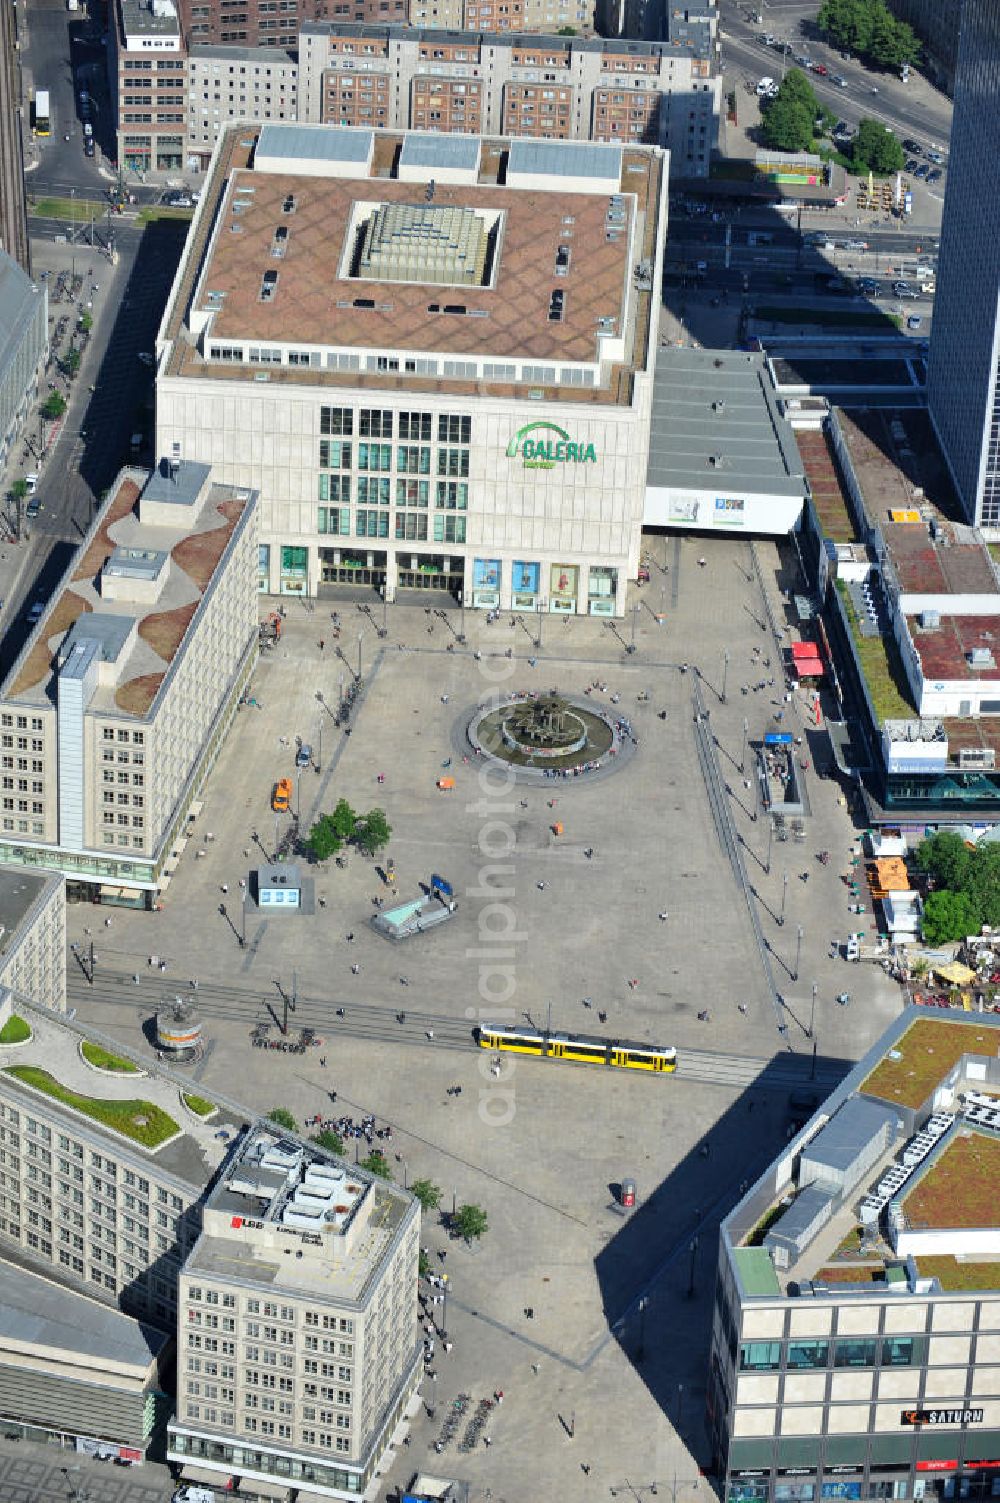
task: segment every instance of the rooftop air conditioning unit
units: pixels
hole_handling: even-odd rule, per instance
[[[967,660],[972,668],[987,668],[995,666],[995,661],[991,649],[984,647],[975,647],[967,655]]]
[[[935,609],[925,609],[920,616],[920,624],[924,631],[936,631],[940,629],[940,612]]]
[[[712,402],[712,410],[717,414],[723,414],[725,411],[725,401],[722,399],[718,399]]]
[[[718,468],[722,466],[723,462],[723,456],[720,454],[714,454],[709,456],[709,462],[712,467]]]

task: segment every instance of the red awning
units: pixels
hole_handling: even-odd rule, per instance
[[[815,643],[807,641],[796,641],[791,644],[791,652],[794,659],[814,657],[818,655],[818,648]]]
[[[799,679],[812,678],[821,678],[824,674],[823,664],[819,658],[799,658],[795,660],[793,666]]]

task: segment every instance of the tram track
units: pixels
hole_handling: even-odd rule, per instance
[[[293,1035],[308,1027],[333,1045],[339,1036],[354,1041],[463,1053],[477,1050],[472,1023],[412,1008],[400,1009],[350,998],[320,997],[297,994],[288,1027]],[[195,1004],[206,1021],[243,1024],[249,1034],[262,1023],[271,1023],[276,1039],[284,1004],[276,985],[270,992],[231,984],[202,982],[196,993],[158,983],[155,999],[150,999],[151,978],[141,976],[138,988],[131,973],[101,969],[93,988],[81,974],[71,978],[67,987],[70,1006],[86,1005],[98,1000],[102,1006],[131,1014],[169,1007],[177,998]],[[752,1088],[783,1091],[809,1083],[819,1091],[832,1089],[843,1077],[848,1067],[820,1060],[814,1066],[805,1056],[781,1054],[769,1059],[680,1047],[677,1074],[679,1080],[743,1090]],[[338,1006],[344,1009],[344,1018],[337,1017]],[[397,1019],[405,1011],[405,1023]]]

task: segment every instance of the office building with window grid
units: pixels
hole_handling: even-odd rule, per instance
[[[927,389],[929,409],[968,520],[1000,536],[1000,209],[996,195],[982,191],[995,163],[1000,132],[996,104],[1000,91],[1000,13],[992,0],[964,0],[948,174],[942,228]]]
[[[202,197],[158,338],[157,426],[160,451],[209,465],[220,480],[261,493],[260,590],[314,596],[327,584],[366,583],[393,599],[398,590],[448,591],[469,605],[561,614],[621,615],[626,579],[637,571],[666,210],[666,159],[658,149],[374,132],[340,127],[232,127],[220,142],[209,186]]]
[[[722,1222],[710,1358],[708,1421],[726,1503],[818,1503],[825,1499],[982,1499],[1000,1496],[1000,1209],[995,1192],[1000,1153],[1000,1017],[924,1011],[908,1008]]]
[[[72,884],[70,895],[140,907],[152,905],[174,870],[189,815],[230,726],[257,657],[257,497],[248,489],[219,486],[206,465],[164,462],[156,472],[122,472],[50,597],[0,688],[0,862],[53,868]]]
[[[187,1092],[186,1083],[141,1055],[5,990],[0,993],[0,1029],[15,1015],[23,1026],[0,1041],[0,1269],[24,1267],[65,1291],[58,1308],[71,1327],[72,1293],[89,1296],[77,1340],[93,1362],[91,1301],[177,1336],[176,1405],[135,1362],[100,1407],[91,1373],[73,1374],[68,1355],[59,1373],[40,1363],[38,1377],[9,1375],[3,1362],[10,1331],[0,1331],[0,1404],[6,1425],[38,1438],[40,1383],[79,1378],[48,1427],[55,1436],[78,1425],[102,1447],[144,1448],[169,1423],[166,1452],[184,1481],[230,1490],[239,1478],[243,1493],[287,1503],[365,1495],[388,1449],[400,1440],[421,1373],[422,1336],[416,1320],[420,1208],[414,1196],[267,1123],[229,1099]],[[131,1070],[126,1100],[117,1076],[84,1049],[100,1045]]]

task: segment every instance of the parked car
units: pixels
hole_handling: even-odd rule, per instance
[[[905,162],[904,168],[905,172],[912,175],[916,172],[920,164],[912,157]]]
[[[272,794],[272,809],[279,813],[288,812],[292,795],[292,783],[290,778],[284,777],[276,782]]]
[[[823,63],[814,63],[810,65],[812,70],[818,75],[824,77],[828,75],[828,69]]]
[[[311,744],[305,742],[301,742],[297,750],[295,764],[297,768],[306,768],[311,764],[312,758],[312,749]]]
[[[162,201],[164,205],[176,207],[193,207],[193,200],[189,194],[179,191],[172,191],[163,196]]]
[[[87,136],[84,140],[84,148],[85,156],[92,159],[95,155],[95,145],[92,136]]]
[[[27,611],[27,619],[30,625],[35,625],[40,619],[45,609],[45,602],[41,599],[36,599]]]
[[[922,325],[922,317],[919,315],[912,315],[907,318],[907,328],[911,330],[918,330]]]
[[[831,76],[831,82],[838,87],[846,89],[849,85],[847,79],[841,75],[836,74]]]
[[[918,299],[919,295],[907,282],[897,282],[893,284],[893,292],[896,297],[900,299],[909,299],[914,300]]]
[[[30,472],[24,477],[27,488],[28,494],[33,495],[36,489],[39,477],[37,472]]]
[[[935,168],[927,174],[926,180],[929,184],[939,182],[943,176],[943,171],[939,168]]]
[[[33,496],[28,502],[25,511],[26,518],[33,521],[38,515],[41,509],[41,503],[37,496]]]
[[[917,141],[911,138],[904,138],[901,142],[902,148],[907,152],[914,154],[918,156],[923,154],[923,148]]]
[[[926,154],[929,161],[938,165],[943,165],[945,160],[944,156],[941,152],[934,150],[928,150]]]
[[[914,177],[921,180],[928,179],[931,169],[927,163],[921,163],[914,172]]]

